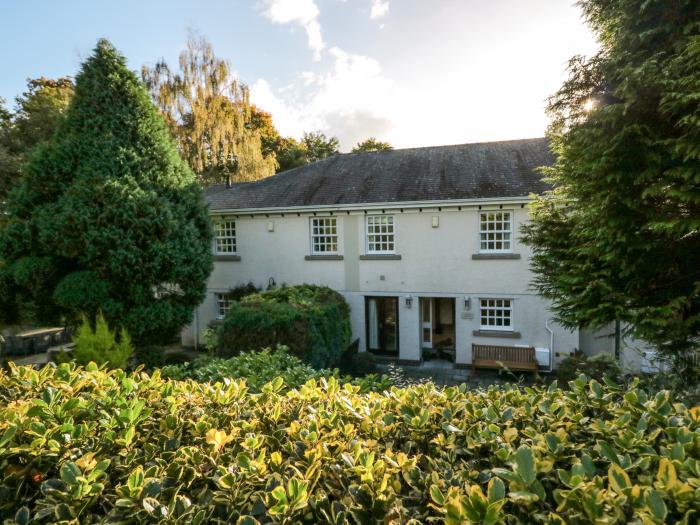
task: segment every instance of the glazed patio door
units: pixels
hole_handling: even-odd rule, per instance
[[[398,297],[366,297],[365,301],[367,350],[377,353],[388,355],[398,355]]]

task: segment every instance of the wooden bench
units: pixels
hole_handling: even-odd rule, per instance
[[[507,369],[513,371],[525,371],[536,372],[538,368],[534,347],[523,347],[491,345],[472,344],[472,371],[474,374],[477,368],[485,368],[502,370]]]

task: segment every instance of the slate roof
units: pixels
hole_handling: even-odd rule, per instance
[[[206,189],[206,199],[212,211],[262,208],[289,208],[293,207],[453,200],[488,198],[525,197],[532,193],[540,193],[548,188],[535,168],[552,164],[554,159],[545,138],[393,150],[387,151],[340,154],[254,182],[233,184],[229,189],[224,185],[213,185]]]

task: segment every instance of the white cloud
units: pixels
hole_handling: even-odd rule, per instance
[[[272,113],[274,121],[282,134],[300,137],[303,132],[321,130],[339,138],[343,150],[348,150],[357,142],[371,136],[382,138],[395,126],[392,116],[397,108],[393,95],[395,88],[394,82],[384,76],[380,64],[370,57],[348,53],[334,46],[328,51],[333,60],[333,66],[328,72],[322,73],[305,72],[300,75],[294,84],[276,91],[262,78],[251,86],[251,99],[258,106]]]
[[[370,17],[372,20],[381,18],[387,14],[389,10],[389,0],[372,0],[372,4],[370,13]]]
[[[283,24],[296,23],[303,27],[307,34],[308,46],[313,52],[315,60],[319,60],[325,44],[322,37],[320,24],[318,20],[320,12],[314,0],[263,0],[264,9],[263,14],[274,23]]]

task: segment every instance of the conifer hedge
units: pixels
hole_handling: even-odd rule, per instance
[[[219,330],[219,355],[230,356],[242,351],[256,350],[265,347],[286,346],[291,353],[317,369],[332,367],[337,364],[343,351],[349,346],[351,337],[350,312],[349,306],[340,294],[327,287],[311,285],[300,285],[275,289],[247,296],[232,305]]]
[[[21,525],[46,523],[297,524],[487,524],[696,523],[700,505],[700,409],[674,403],[666,391],[651,396],[635,387],[621,388],[578,377],[568,390],[552,387],[466,390],[463,386],[441,389],[430,384],[361,395],[358,387],[321,379],[288,391],[280,378],[264,386],[259,394],[250,394],[244,380],[213,383],[164,380],[157,374],[75,369],[66,364],[37,371],[23,366],[0,374],[0,520]]]

